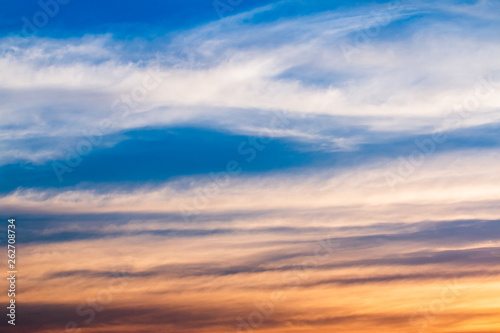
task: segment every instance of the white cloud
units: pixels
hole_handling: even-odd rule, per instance
[[[475,33],[466,30],[458,20],[446,19],[408,26],[397,39],[389,39],[386,34],[392,27],[383,27],[368,43],[355,46],[356,34],[368,27],[377,27],[378,18],[371,13],[388,9],[381,6],[348,12],[346,16],[333,12],[258,24],[246,23],[246,19],[267,10],[273,10],[270,6],[183,32],[173,39],[161,38],[151,42],[152,48],[162,51],[144,54],[140,62],[127,53],[127,41],[116,41],[110,36],[87,36],[81,39],[61,40],[42,39],[14,40],[14,44],[1,43],[0,70],[3,79],[0,83],[0,112],[3,123],[2,137],[14,139],[54,136],[73,137],[96,128],[102,119],[112,117],[116,131],[133,127],[167,125],[182,122],[196,123],[199,119],[210,118],[214,124],[227,125],[229,130],[244,132],[251,128],[244,122],[251,110],[262,112],[285,110],[300,117],[304,115],[312,116],[355,117],[355,125],[366,126],[375,131],[408,132],[427,132],[443,126],[443,116],[472,93],[482,78],[491,77],[494,82],[493,93],[480,100],[471,117],[460,122],[461,127],[498,122],[498,109],[500,105],[500,66],[496,60],[500,55],[499,41],[489,34],[495,26],[494,22]],[[134,107],[129,117],[117,117],[117,109],[112,107],[114,101],[132,93],[140,87],[153,68],[157,68],[163,79],[161,85],[147,91],[147,96]],[[454,13],[462,6],[417,4],[393,9],[389,18],[393,23],[414,14],[432,11]],[[475,18],[493,21],[486,3],[473,6]],[[352,44],[360,50],[348,62],[339,46],[343,43]],[[299,139],[317,135],[314,130],[295,128],[290,132]],[[35,153],[38,158],[51,156],[49,150]],[[340,138],[349,141],[359,142],[359,138]],[[7,151],[15,151],[19,147],[6,147]],[[336,135],[326,141],[339,140]]]
[[[355,169],[315,170],[300,173],[294,172],[245,177],[232,176],[227,183],[223,178],[217,182],[208,176],[185,177],[153,187],[145,186],[135,189],[115,187],[113,191],[100,192],[98,187],[94,189],[20,190],[0,198],[0,209],[7,211],[21,211],[35,213],[84,213],[139,212],[184,214],[190,218],[206,214],[225,214],[279,212],[281,217],[303,223],[304,213],[319,217],[310,224],[317,226],[365,225],[382,222],[416,222],[425,220],[494,219],[500,212],[497,203],[500,198],[499,175],[497,171],[500,160],[499,150],[484,150],[480,152],[460,151],[455,153],[430,155],[422,165],[410,176],[393,188],[387,181],[387,175],[395,170],[390,161],[361,166]],[[184,223],[183,218],[179,218],[179,223]]]

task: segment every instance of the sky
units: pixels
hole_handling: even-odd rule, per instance
[[[0,321],[1,332],[80,333],[156,332],[369,333],[496,333],[500,331],[500,185],[500,2],[496,0],[453,1],[201,0],[169,1],[26,0],[0,2],[0,219],[16,218],[18,267],[17,326]],[[7,246],[7,234],[2,233],[0,245]],[[2,292],[0,302],[8,304],[7,294]],[[9,289],[5,279],[1,290]]]

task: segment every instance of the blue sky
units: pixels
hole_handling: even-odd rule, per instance
[[[364,4],[385,3],[381,1],[359,1],[355,2],[335,1],[319,1],[311,2],[289,1],[278,2],[272,1],[233,1],[234,5],[224,1],[203,1],[199,0],[175,1],[167,1],[151,0],[140,2],[131,0],[123,1],[118,4],[114,1],[71,1],[58,5],[62,15],[57,15],[42,29],[35,35],[39,36],[60,38],[75,37],[80,37],[87,34],[102,34],[111,33],[119,38],[129,39],[134,37],[149,38],[158,37],[168,33],[189,29],[218,19],[221,12],[224,17],[239,14],[250,10],[268,5],[277,5],[278,10],[260,15],[252,19],[254,23],[272,21],[279,19],[308,15],[339,8],[351,8]],[[37,1],[32,0],[20,2],[12,2],[4,1],[3,8],[1,32],[5,35],[21,30],[24,24],[22,17],[30,19],[41,9]]]
[[[0,170],[3,174],[0,191],[5,198],[32,191],[57,193],[92,190],[102,194],[115,188],[132,193],[146,187],[161,188],[190,178],[188,189],[212,173],[224,171],[229,161],[236,161],[242,172],[235,179],[281,177],[322,178],[367,169],[379,170],[388,188],[412,181],[414,175],[426,168],[447,169],[472,151],[494,157],[498,149],[498,87],[500,68],[496,62],[498,21],[493,13],[499,8],[495,1],[396,2],[294,1],[242,1],[220,18],[213,2],[197,1],[97,2],[70,1],[59,5],[52,15],[36,13],[56,8],[32,2],[5,3],[0,29],[1,66],[4,80],[0,87],[2,113]],[[32,35],[21,32],[26,20],[33,24],[42,17],[48,18]],[[400,175],[410,162],[411,176]]]
[[[103,137],[103,142],[119,142],[110,147],[97,148],[88,156],[81,156],[81,163],[71,172],[61,172],[61,179],[55,176],[54,167],[68,165],[65,159],[47,161],[42,164],[26,162],[11,163],[0,167],[3,176],[1,188],[4,193],[16,190],[18,187],[29,188],[56,188],[80,185],[85,187],[112,184],[136,188],[144,183],[161,182],[177,177],[221,172],[225,170],[227,161],[237,161],[242,170],[242,175],[267,172],[285,172],[297,169],[322,170],[344,169],[375,160],[396,158],[415,148],[415,142],[422,142],[428,139],[426,135],[403,137],[395,139],[386,133],[364,133],[372,137],[372,141],[359,145],[354,149],[332,151],[325,149],[313,142],[303,142],[289,138],[281,138],[264,141],[258,136],[246,136],[220,132],[210,129],[182,127],[180,128],[142,128],[113,135],[115,138]],[[499,147],[498,128],[497,126],[481,126],[447,133],[448,139],[438,147],[439,154],[469,149],[486,150]],[[31,140],[19,142],[33,152],[50,143]],[[78,153],[75,149],[68,151],[68,155],[78,161]],[[84,136],[80,140],[87,141]]]
[[[283,289],[283,283],[302,261],[317,260],[317,244],[336,243],[294,288],[288,289],[288,301],[276,305],[274,314],[253,328],[273,332],[417,332],[422,321],[430,332],[498,333],[498,280],[500,173],[500,92],[500,1],[252,1],[248,0],[124,1],[2,1],[0,28],[0,217],[21,220],[26,314],[25,332],[61,332],[70,319],[87,332],[235,332],[254,312],[256,302],[268,300],[270,291]],[[470,291],[461,303],[446,303],[446,311],[429,323],[419,311],[427,309],[451,280]],[[124,270],[131,283],[100,310],[79,311],[81,304],[106,289],[115,270]],[[86,316],[97,311],[95,320]]]

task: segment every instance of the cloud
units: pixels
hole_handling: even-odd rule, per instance
[[[104,24],[100,15],[110,9],[104,3],[88,21],[88,33],[83,37],[80,18],[65,32],[57,29],[66,26],[82,3],[78,3],[36,36],[0,38],[0,51],[1,183],[0,208],[3,217],[17,218],[23,280],[19,317],[23,319],[22,331],[59,332],[72,319],[86,332],[227,332],[264,317],[256,329],[268,332],[301,331],[352,333],[367,330],[409,332],[419,331],[410,318],[430,318],[433,332],[497,332],[498,274],[500,193],[498,135],[499,80],[498,4],[491,1],[430,3],[425,1],[355,5],[337,1],[250,3],[234,8],[230,16],[215,21],[203,10],[213,5],[208,1],[193,9],[192,20],[183,20],[183,12],[161,13],[170,2],[148,6],[125,2]],[[51,163],[68,163],[67,150],[81,150],[89,136],[98,141],[58,182]],[[117,270],[128,285],[104,301]],[[88,327],[78,309],[82,304],[95,310],[96,320]],[[236,160],[238,172],[230,173],[228,163]],[[453,288],[455,297],[442,299]],[[272,126],[277,116],[284,126]],[[284,297],[280,302],[273,299],[276,292]],[[123,14],[134,16],[125,24]],[[186,8],[179,1],[171,8]],[[126,32],[136,26],[141,33]]]
[[[98,189],[94,186],[53,190],[20,189],[1,198],[0,207],[9,211],[40,212],[141,212],[145,211],[171,213],[195,216],[201,213],[274,210],[289,210],[292,204],[295,211],[320,210],[337,211],[337,220],[347,219],[357,224],[380,219],[396,221],[400,218],[408,219],[410,211],[414,213],[412,221],[435,217],[439,219],[496,218],[496,207],[490,204],[499,195],[495,179],[498,154],[497,150],[483,150],[478,152],[467,151],[467,159],[463,159],[463,150],[457,153],[430,155],[421,166],[416,167],[412,175],[392,187],[386,178],[393,173],[398,174],[398,160],[387,163],[376,162],[353,168],[348,166],[344,168],[302,171],[299,177],[293,170],[287,173],[243,176],[233,175],[218,185],[210,175],[179,178],[166,183],[152,185],[147,183],[136,188],[119,187]],[[477,169],[477,161],[482,161],[483,168]],[[473,207],[482,207],[479,212]],[[427,207],[425,211],[420,211],[423,206]],[[403,214],[400,207],[406,207]],[[243,169],[247,165],[239,164]]]
[[[0,89],[4,98],[0,109],[3,119],[3,139],[18,139],[55,137],[71,143],[76,135],[97,131],[101,119],[111,119],[113,123],[112,133],[138,127],[189,123],[199,124],[209,117],[213,124],[237,133],[257,132],[267,127],[262,124],[274,110],[284,110],[297,117],[308,117],[314,126],[320,127],[324,116],[349,117],[348,126],[363,126],[376,131],[427,133],[443,125],[445,115],[453,110],[478,89],[482,97],[470,116],[461,123],[460,127],[497,123],[499,67],[494,61],[500,51],[494,38],[485,33],[494,28],[486,25],[474,32],[467,31],[453,18],[434,20],[416,27],[409,20],[433,11],[453,12],[457,7],[443,6],[434,7],[422,3],[398,8],[368,44],[356,45],[356,33],[379,24],[367,8],[346,10],[342,12],[325,12],[273,21],[259,21],[259,17],[281,11],[279,6],[273,6],[179,32],[174,38],[159,37],[151,41],[116,40],[110,34],[67,39],[36,38],[24,39],[3,39],[1,43],[0,69],[4,77]],[[61,155],[60,145],[50,143],[46,148],[25,152],[22,147],[7,147],[6,152],[13,158],[38,162]],[[161,83],[138,101],[124,102],[143,88],[144,81],[153,72],[161,78]],[[359,142],[358,137],[331,135],[315,137],[319,141],[343,140],[350,146]],[[308,139],[315,132],[304,126],[297,126],[286,134]],[[352,61],[347,61],[340,47],[343,42],[359,49]],[[394,27],[406,27],[401,38],[392,39],[385,36],[384,31],[391,31]],[[130,45],[139,42],[149,45],[139,52]],[[486,15],[488,8],[479,4],[473,9]],[[370,8],[376,12],[387,11],[387,5]],[[247,118],[253,119],[254,126],[245,124]],[[127,108],[128,116],[121,114]]]

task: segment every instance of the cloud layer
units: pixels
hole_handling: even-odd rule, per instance
[[[347,3],[336,1],[220,2],[123,2],[122,12],[101,3],[84,28],[80,18],[94,2],[62,4],[50,23],[26,37],[17,22],[41,9],[35,5],[10,5],[0,28],[0,119],[0,217],[18,219],[22,282],[19,332],[320,332],[498,333],[499,275],[500,149],[498,134],[500,97],[499,3],[484,1]]]

